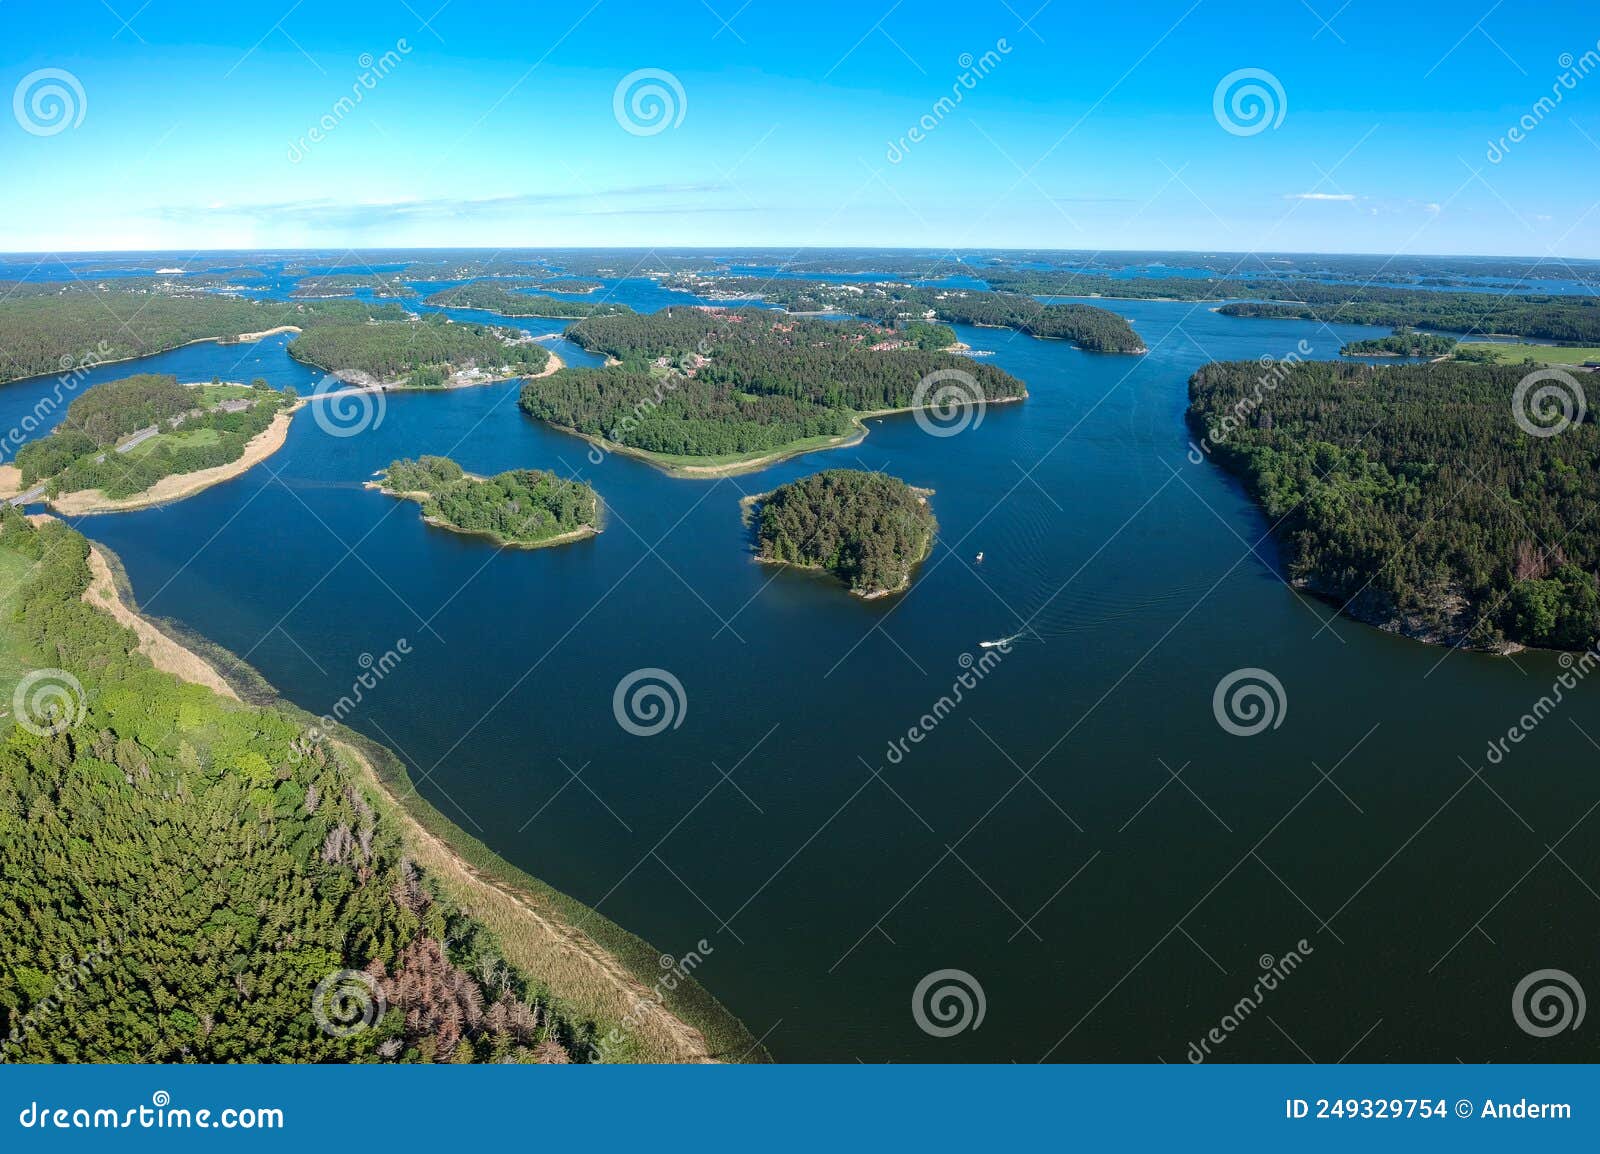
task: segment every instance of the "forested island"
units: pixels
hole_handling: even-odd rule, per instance
[[[289,293],[292,298],[326,298],[348,296],[358,289],[370,289],[377,298],[414,296],[417,292],[397,273],[337,273],[303,276]]]
[[[912,570],[930,555],[938,527],[927,501],[930,491],[915,489],[898,479],[873,471],[840,469],[816,473],[746,500],[745,505],[754,518],[758,558],[763,561],[823,570],[837,577],[855,594],[871,600],[909,588]]]
[[[1371,338],[1346,343],[1341,349],[1341,355],[1351,357],[1436,357],[1448,355],[1456,348],[1457,342],[1454,338],[1433,334],[1427,334],[1408,329],[1397,329],[1387,337]]]
[[[520,404],[526,413],[604,444],[686,472],[730,471],[765,464],[782,456],[842,444],[862,436],[861,417],[932,403],[931,395],[918,396],[918,386],[933,373],[956,371],[970,386],[972,403],[1018,400],[1027,394],[1023,383],[998,368],[958,356],[919,348],[898,330],[867,324],[794,317],[761,308],[723,310],[675,307],[653,313],[590,318],[568,328],[567,337],[587,350],[605,353],[617,363],[600,369],[569,369],[525,385]]]
[[[568,300],[544,294],[519,291],[505,285],[485,282],[475,282],[454,288],[438,291],[425,298],[425,303],[437,306],[490,311],[508,317],[540,317],[571,319],[627,313],[633,311],[620,303]],[[563,291],[581,292],[586,290],[574,288]],[[561,291],[558,285],[543,286]]]
[[[1091,352],[1140,353],[1147,351],[1142,340],[1123,317],[1101,308],[1082,304],[1044,304],[1027,295],[959,288],[920,287],[890,282],[863,283],[746,276],[713,277],[684,275],[668,279],[667,286],[717,299],[760,299],[791,312],[845,311],[890,325],[925,320],[1011,329],[1041,338],[1068,340]]]
[[[229,341],[246,334],[258,334],[288,328],[308,329],[323,324],[405,319],[401,306],[353,301],[267,302],[151,284],[132,287],[125,283],[87,284],[47,282],[16,285],[0,301],[0,382],[148,355],[200,340]]]
[[[297,399],[292,391],[278,392],[259,379],[249,386],[238,384],[183,385],[170,375],[140,374],[94,386],[73,401],[55,430],[48,436],[24,444],[15,457],[23,491],[43,484],[45,498],[66,512],[83,512],[174,499],[206,486],[182,480],[199,475],[209,484],[233,474],[227,466],[254,464],[281,444]]]
[[[600,503],[595,489],[581,482],[566,480],[544,470],[511,470],[488,478],[469,474],[450,458],[425,455],[415,460],[403,459],[390,463],[377,487],[387,494],[421,503],[423,517],[431,524],[459,532],[485,536],[503,545],[538,547],[565,543],[596,535],[600,524]]]
[[[1267,388],[1257,363],[1217,363],[1203,368],[1191,378],[1189,419],[1210,456],[1241,477],[1275,526],[1291,581],[1331,599],[1358,619],[1426,641],[1501,651],[1527,645],[1565,649],[1588,648],[1600,634],[1600,433],[1591,416],[1569,423],[1578,406],[1558,381],[1549,395],[1518,391],[1526,369],[1445,362],[1383,367],[1309,361],[1276,369]]]
[[[203,661],[131,611],[104,554],[68,525],[48,518],[37,527],[14,508],[0,511],[0,691],[15,706],[0,744],[0,915],[8,929],[0,983],[0,1060],[35,1062],[529,1062],[761,1060],[760,1045],[686,975],[663,994],[655,949],[487,855],[416,798],[398,761],[341,726],[312,718],[257,684],[249,705]],[[665,997],[700,1029],[673,1016]]]
[[[438,313],[406,320],[324,324],[308,329],[288,346],[289,353],[297,359],[358,384],[380,384],[393,387],[430,388],[480,383],[542,372],[550,361],[551,353],[530,336],[519,331],[494,326],[453,322]]]

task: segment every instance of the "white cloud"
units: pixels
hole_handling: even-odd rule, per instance
[[[1309,192],[1308,193],[1286,194],[1284,199],[1310,201],[1326,201],[1351,202],[1357,199],[1354,194]]]

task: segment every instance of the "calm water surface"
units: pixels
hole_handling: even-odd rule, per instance
[[[1584,1031],[1536,1041],[1513,1025],[1510,991],[1528,971],[1553,966],[1600,980],[1600,832],[1595,691],[1586,685],[1497,766],[1484,753],[1562,672],[1551,654],[1498,659],[1425,647],[1354,624],[1284,587],[1261,514],[1216,468],[1187,461],[1185,381],[1206,360],[1282,356],[1308,340],[1319,358],[1376,329],[1228,318],[1191,303],[1115,302],[1152,348],[1145,358],[1100,356],[995,330],[961,329],[961,337],[1028,383],[1031,395],[950,439],[927,436],[910,417],[877,421],[863,444],[718,482],[679,480],[622,457],[591,464],[585,445],[522,417],[513,383],[435,395],[391,394],[381,425],[355,437],[332,438],[303,410],[282,452],[244,476],[175,506],[76,522],[122,555],[140,601],[242,654],[291,699],[320,714],[351,687],[363,659],[408,639],[413,652],[349,721],[404,756],[427,799],[505,856],[676,955],[705,939],[715,950],[697,975],[783,1060],[1179,1060],[1251,990],[1263,964],[1306,942],[1302,966],[1214,1050],[1226,1060],[1552,1060],[1594,1056]],[[818,468],[878,468],[933,491],[942,540],[906,596],[867,605],[825,580],[754,564],[738,500]],[[600,538],[557,549],[507,552],[422,525],[415,508],[360,487],[393,457],[445,453],[478,473],[533,466],[589,479],[611,510]],[[195,346],[139,362],[140,370],[315,384],[278,337],[245,347]],[[687,692],[682,725],[652,738],[631,737],[613,719],[613,688],[639,667],[670,669]],[[1218,680],[1244,666],[1271,670],[1287,695],[1279,726],[1247,739],[1223,731],[1211,707]],[[915,1024],[911,991],[927,973],[967,970],[985,992],[982,1028],[935,1039]],[[891,762],[887,748],[930,710],[989,638],[1026,635],[907,756]],[[0,389],[0,422],[15,423],[54,382]],[[653,284],[625,281],[616,298],[654,308]],[[595,360],[561,343],[570,364]]]

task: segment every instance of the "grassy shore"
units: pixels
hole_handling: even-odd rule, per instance
[[[277,413],[269,427],[246,443],[240,457],[233,462],[192,472],[171,474],[162,478],[147,489],[124,498],[110,498],[97,488],[59,494],[47,500],[49,507],[62,514],[72,516],[136,510],[180,500],[239,476],[276,453],[286,441],[294,412],[306,402],[303,398],[293,406]],[[180,431],[161,434],[132,450],[136,454],[163,437],[179,438],[188,435]]]
[[[1600,348],[1594,347],[1512,343],[1508,342],[1463,342],[1457,346],[1456,353],[1471,353],[1475,357],[1485,355],[1492,358],[1492,364],[1521,364],[1530,359],[1539,364],[1554,366],[1580,366],[1589,362],[1600,362]]]

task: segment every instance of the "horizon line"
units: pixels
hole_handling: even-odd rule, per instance
[[[382,245],[306,247],[286,246],[250,246],[211,248],[58,248],[35,250],[0,250],[0,257],[29,257],[117,255],[172,255],[189,252],[188,259],[209,254],[374,252],[381,253],[433,252],[659,252],[666,253],[747,252],[768,253],[782,248],[800,252],[929,253],[944,252],[950,254],[1017,253],[1086,254],[1100,256],[1120,254],[1281,257],[1329,256],[1382,258],[1392,260],[1426,258],[1469,260],[1520,260],[1538,264],[1574,261],[1600,264],[1600,257],[1500,253],[1424,252],[1396,253],[1360,250],[1320,250],[1193,248],[1062,248],[1043,246],[965,246],[958,248],[935,245],[785,244],[743,244],[503,245]]]

